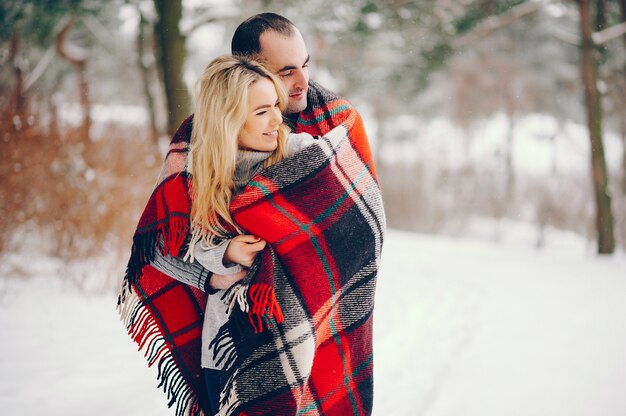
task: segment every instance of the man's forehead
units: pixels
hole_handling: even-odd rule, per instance
[[[263,33],[260,37],[259,41],[261,49],[260,52],[262,62],[263,61],[274,70],[279,70],[283,67],[288,66],[300,67],[308,57],[308,53],[303,39],[298,30],[294,28],[294,33],[287,35],[270,30]]]

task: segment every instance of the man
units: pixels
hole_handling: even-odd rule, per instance
[[[292,333],[286,323],[279,339],[281,359],[289,361],[273,368],[274,375],[242,377],[243,383],[270,385],[258,394],[250,394],[250,404],[240,407],[252,414],[281,414],[369,415],[373,406],[372,339],[371,329],[375,272],[371,272],[372,280],[360,279],[351,274],[352,266],[340,266],[346,257],[366,257],[380,250],[381,242],[366,233],[365,242],[352,240],[349,230],[357,229],[362,219],[344,221],[350,225],[331,237],[337,224],[321,226],[309,213],[321,210],[329,211],[339,202],[331,201],[327,209],[322,197],[312,198],[312,203],[320,206],[311,209],[291,208],[315,224],[320,247],[327,243],[331,255],[313,255],[312,263],[321,258],[335,264],[337,276],[342,276],[336,289],[344,298],[340,302],[333,296],[321,304],[307,298],[307,290],[323,292],[327,285],[334,286],[325,275],[312,273],[305,279],[312,280],[310,286],[297,280],[300,256],[292,253],[281,257],[289,276],[287,282],[299,296],[306,322],[296,321],[300,326],[310,325],[311,338],[315,340],[315,350],[312,365],[301,357],[305,335],[300,332]],[[341,124],[349,126],[348,141],[343,147],[353,150],[354,159],[339,151],[335,171],[341,171],[348,166],[359,166],[375,179],[375,171],[366,135],[359,115],[348,102],[309,79],[309,55],[302,35],[291,21],[275,13],[264,13],[251,17],[239,25],[232,38],[231,53],[247,56],[262,63],[282,81],[288,94],[289,102],[284,112],[286,120],[296,133],[304,132],[323,137]],[[361,195],[363,203],[355,202],[363,213],[372,207],[383,209],[365,195],[366,191]],[[361,218],[369,218],[370,226],[382,233],[385,224],[376,223],[377,215],[367,213]],[[227,392],[238,396],[247,394],[246,388],[234,388]],[[262,365],[250,360],[241,365],[245,368],[254,366],[267,371]],[[333,318],[320,318],[330,302]],[[289,383],[280,384],[281,372]],[[306,243],[294,251],[307,251]],[[375,267],[372,262],[360,270]],[[362,284],[364,291],[353,289]],[[346,185],[346,194],[350,192],[351,185]],[[311,365],[309,372],[302,369],[307,365]]]

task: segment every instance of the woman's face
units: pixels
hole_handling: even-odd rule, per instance
[[[240,148],[259,151],[274,151],[278,143],[278,129],[282,121],[282,115],[279,106],[278,97],[273,83],[268,78],[261,78],[254,83],[249,87],[248,110],[247,116],[239,137],[238,143]]]

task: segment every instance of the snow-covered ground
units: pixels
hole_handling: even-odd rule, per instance
[[[375,318],[375,415],[480,416],[561,416],[623,416],[626,410],[626,257],[598,258],[583,239],[550,231],[545,249],[533,249],[531,233],[503,233],[499,245],[482,238],[464,239],[419,235],[389,230],[378,285]],[[156,388],[156,371],[148,368],[118,320],[114,296],[84,293],[56,278],[58,264],[53,260],[39,260],[19,267],[4,267],[0,282],[0,327],[3,331],[0,346],[0,415],[45,416],[99,415],[157,416],[173,414],[166,408],[164,395]]]

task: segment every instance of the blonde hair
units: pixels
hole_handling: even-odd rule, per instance
[[[279,107],[282,112],[288,102],[288,96],[281,82],[270,72],[260,64],[248,58],[239,56],[223,55],[210,62],[197,81],[194,88],[195,110],[191,138],[190,156],[191,164],[191,226],[192,236],[188,254],[193,258],[193,246],[199,241],[208,246],[213,245],[214,237],[228,237],[233,230],[239,231],[229,212],[229,206],[233,196],[235,171],[238,149],[238,139],[248,114],[249,87],[260,79],[267,78],[274,84],[279,101]],[[286,154],[286,137],[289,131],[284,123],[279,127],[278,146],[264,163],[265,168],[283,159]]]

